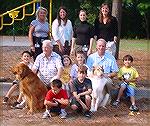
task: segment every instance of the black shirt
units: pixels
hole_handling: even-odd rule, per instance
[[[74,80],[73,83],[73,92],[77,92],[77,94],[87,91],[88,89],[92,89],[92,83],[90,79],[86,78],[84,79],[83,83],[79,82],[78,78]]]
[[[96,19],[95,20],[94,29],[95,27],[95,34],[97,37],[97,39],[103,38],[104,39],[107,41],[113,41],[114,40],[114,36],[118,36],[118,23],[116,18],[112,16],[110,22],[105,23],[107,24],[101,23],[100,23],[98,18]]]
[[[91,25],[86,21],[81,22],[81,20],[79,24],[74,26],[73,33],[73,37],[76,38],[76,45],[83,45],[81,46],[86,45],[90,45],[90,38],[93,38],[94,34],[93,26]]]

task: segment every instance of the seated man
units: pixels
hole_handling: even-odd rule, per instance
[[[115,57],[108,52],[106,52],[106,41],[104,39],[100,39],[98,40],[97,41],[96,46],[97,50],[96,52],[88,56],[87,61],[88,70],[89,70],[88,72],[89,76],[91,72],[92,74],[92,68],[96,66],[99,66],[103,68],[104,72],[104,76],[107,80],[106,84],[107,92],[110,94],[111,89],[113,89],[112,83],[113,85],[112,78],[116,76],[117,76],[117,72],[119,71],[115,58]]]
[[[52,112],[60,114],[61,119],[62,118],[66,118],[67,113],[66,112],[64,108],[69,104],[69,102],[66,90],[62,89],[62,82],[58,79],[54,79],[51,83],[51,90],[48,91],[46,96],[45,99],[44,104],[46,107],[46,111],[44,113],[42,118],[44,118],[44,119],[52,116],[49,114]]]
[[[78,110],[83,109],[85,111],[84,114],[85,116],[90,118],[91,117],[90,113],[89,109],[90,111],[91,103],[91,98],[90,94],[92,93],[92,83],[90,79],[86,78],[87,74],[87,67],[84,65],[82,65],[78,67],[78,74],[77,78],[73,81],[73,87],[72,91],[73,93],[73,97],[71,103],[71,108],[74,110]]]

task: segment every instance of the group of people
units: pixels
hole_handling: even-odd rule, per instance
[[[31,58],[31,53],[28,51],[23,52],[22,57],[23,62],[30,67],[35,74],[37,74],[40,79],[45,85],[49,90],[46,95],[44,103],[46,110],[43,115],[43,119],[51,116],[51,112],[56,112],[60,114],[61,118],[66,118],[67,113],[65,109],[69,104],[73,111],[79,111],[84,110],[83,112],[86,117],[91,117],[91,113],[90,110],[91,106],[92,82],[88,77],[92,72],[94,66],[102,66],[104,71],[103,76],[107,79],[106,88],[109,94],[113,87],[113,83],[112,79],[118,75],[118,77],[121,81],[120,87],[117,99],[113,104],[115,106],[119,105],[121,97],[125,90],[128,97],[129,96],[131,100],[131,105],[130,110],[139,110],[135,104],[135,97],[134,99],[136,82],[139,76],[135,68],[132,67],[133,58],[129,55],[127,55],[123,58],[124,66],[119,69],[115,58],[107,49],[107,45],[108,41],[117,41],[118,28],[117,27],[117,19],[110,15],[110,10],[108,4],[104,3],[100,9],[99,17],[95,21],[95,27],[91,26],[87,21],[87,15],[85,10],[80,10],[79,15],[80,23],[73,28],[71,22],[68,18],[68,13],[65,7],[60,7],[58,12],[57,17],[52,24],[52,36],[51,40],[48,40],[50,32],[49,25],[46,20],[47,9],[40,7],[37,11],[36,15],[37,19],[31,22],[29,33],[29,38],[31,45],[31,51],[34,57],[34,62],[31,67],[29,66]],[[6,103],[12,93],[16,88],[19,82],[14,80],[13,90],[7,92],[6,96],[4,98],[3,103]],[[20,96],[13,106],[14,107],[19,107],[24,104],[21,101],[22,97]],[[96,52],[92,53],[92,47],[95,34],[97,38],[96,43]],[[73,53],[75,49],[75,62],[73,63],[69,55]],[[85,56],[85,48],[82,47],[87,47]]]
[[[116,45],[118,33],[118,26],[117,19],[111,15],[110,10],[109,4],[105,3],[103,3],[100,8],[99,15],[95,20],[94,26],[87,22],[87,14],[85,10],[81,9],[79,12],[79,23],[78,23],[73,27],[72,23],[68,18],[68,13],[67,9],[63,6],[60,7],[57,13],[57,17],[52,23],[52,33],[50,33],[50,29],[49,24],[47,21],[47,12],[46,8],[40,7],[39,8],[36,13],[36,20],[33,20],[30,25],[29,34],[29,39],[32,53],[34,54],[34,60],[41,52],[42,54],[42,41],[49,38],[53,41],[53,51],[57,53],[62,56],[67,55],[74,54],[74,50],[79,51],[83,50],[82,51],[86,52],[87,56],[91,54],[92,52],[92,48],[94,40],[95,39],[99,40],[98,39],[102,38],[106,40],[109,46],[110,44],[108,43],[114,41],[114,45]]]

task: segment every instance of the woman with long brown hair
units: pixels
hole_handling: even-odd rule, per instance
[[[95,18],[95,25],[94,23],[95,31],[95,35],[97,36],[97,40],[101,38],[105,39],[108,42],[114,41],[115,42],[117,41],[118,33],[118,23],[116,18],[111,15],[111,11],[108,3],[103,3],[100,7],[99,16],[96,20]]]
[[[54,47],[54,51],[61,55],[65,55],[65,54],[69,55],[70,53],[72,34],[73,30],[72,28],[72,24],[70,20],[68,18],[68,13],[67,9],[63,6],[61,6],[58,11],[57,16],[57,18],[53,21],[52,26],[52,35],[55,42]]]

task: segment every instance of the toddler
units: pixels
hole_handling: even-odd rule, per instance
[[[70,57],[68,55],[64,55],[62,58],[62,62],[64,67],[62,77],[61,75],[61,80],[63,84],[62,87],[64,89],[67,91],[68,97],[70,97],[70,89],[69,82],[71,78],[70,75],[70,71],[72,62]]]

